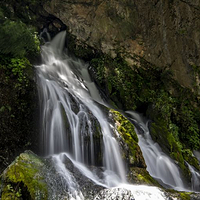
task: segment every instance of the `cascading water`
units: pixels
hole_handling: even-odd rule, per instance
[[[95,155],[97,155],[99,151],[102,151],[103,157],[103,164],[107,172],[115,172],[115,176],[111,178],[113,185],[115,181],[125,182],[125,169],[120,154],[119,148],[116,141],[112,135],[111,130],[107,121],[102,112],[93,100],[92,97],[97,100],[101,101],[100,96],[96,91],[90,89],[95,87],[89,87],[92,85],[90,81],[88,72],[86,71],[87,65],[78,60],[74,60],[65,55],[64,57],[60,57],[64,42],[65,32],[62,32],[50,44],[43,46],[42,51],[42,56],[44,64],[38,67],[38,77],[40,88],[40,99],[42,104],[41,108],[42,124],[42,139],[45,156],[62,152],[67,152],[71,154],[74,160],[82,163],[95,165]],[[96,119],[100,126],[103,139],[101,149],[96,149],[93,140],[95,136],[92,126],[92,117]],[[89,141],[90,145],[85,148],[85,142],[86,138]]]
[[[71,58],[67,53],[63,53],[66,32],[60,32],[50,43],[46,43],[42,48],[42,54],[43,64],[36,67],[41,110],[41,141],[44,155],[51,157],[58,175],[62,177],[62,183],[64,178],[63,188],[69,192],[69,199],[84,199],[84,195],[80,190],[80,186],[73,175],[66,167],[66,162],[71,162],[79,172],[97,185],[108,188],[111,187],[126,188],[134,194],[135,200],[142,199],[166,199],[163,194],[158,188],[143,186],[134,186],[126,183],[126,174],[119,147],[110,124],[108,122],[98,103],[104,104],[94,84],[91,80],[87,69],[87,65],[79,60]],[[95,170],[92,170],[93,166],[100,167],[101,172],[96,174]],[[130,194],[128,199],[133,199]],[[52,180],[52,186],[56,182]],[[97,196],[95,199],[99,199]]]
[[[200,172],[199,172],[193,167],[187,163],[190,171],[192,175],[191,184],[192,182],[192,187],[191,187],[193,191],[199,192],[200,190]]]
[[[147,165],[147,169],[152,177],[153,177],[166,187],[167,187],[182,191],[188,191],[190,190],[195,191],[199,191],[200,183],[200,174],[196,171],[195,171],[193,167],[188,164],[190,170],[192,174],[192,186],[190,189],[185,186],[182,180],[180,172],[178,167],[170,157],[165,154],[157,143],[153,141],[150,135],[148,125],[148,121],[143,119],[140,115],[135,112],[131,111],[126,111],[126,112],[130,117],[131,115],[130,119],[136,123],[142,131],[142,134],[137,128],[136,130],[139,140],[139,145],[143,154],[145,161]]]

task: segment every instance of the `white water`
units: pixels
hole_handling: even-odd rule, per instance
[[[68,191],[69,197],[67,197],[71,200],[83,200],[84,198],[83,194],[82,193],[79,188],[79,186],[73,176],[66,168],[63,162],[64,160],[63,154],[59,154],[61,155],[53,155],[52,158],[55,164],[57,173],[63,177],[64,181],[62,187],[63,188]]]
[[[192,190],[198,192],[200,191],[200,172],[199,172],[193,167],[187,163],[190,171],[192,175],[192,180],[191,178],[192,186]]]
[[[136,200],[143,199],[166,199],[160,189],[154,187],[140,186],[134,186],[126,183],[126,174],[124,166],[117,141],[113,136],[112,130],[106,118],[96,102],[103,103],[94,83],[91,81],[86,64],[77,59],[73,59],[66,54],[62,53],[64,46],[65,36],[66,32],[60,32],[51,43],[45,44],[42,48],[42,53],[43,65],[36,66],[38,78],[39,93],[41,108],[41,138],[44,156],[51,156],[56,167],[57,173],[61,175],[65,179],[64,189],[66,186],[71,199],[85,199],[72,173],[67,170],[63,161],[63,156],[67,156],[78,170],[85,176],[97,184],[106,187],[111,187],[126,188],[132,192]],[[97,159],[100,155],[103,159],[101,164],[104,170],[102,178],[88,168],[87,165],[99,165]],[[94,119],[100,126],[101,134],[98,145],[95,142]],[[174,180],[173,186],[182,186],[180,182],[173,175],[169,177]],[[169,184],[171,180],[165,182]],[[163,172],[158,170],[160,174]]]
[[[109,124],[101,110],[99,109],[94,100],[101,101],[100,96],[90,79],[87,69],[87,65],[79,60],[74,60],[67,56],[60,54],[63,48],[63,41],[65,37],[65,32],[62,32],[49,44],[42,47],[42,56],[44,64],[37,66],[38,74],[38,79],[40,87],[40,98],[42,105],[42,135],[43,146],[45,155],[51,155],[56,153],[65,152],[70,153],[74,160],[83,163],[87,163],[87,159],[93,165],[95,165],[95,152],[96,152],[102,149],[103,157],[103,164],[108,175],[112,181],[109,183],[108,179],[106,184],[115,186],[117,182],[126,182],[124,165],[122,161],[118,145],[112,134]],[[91,119],[91,114],[96,118],[100,125],[102,136],[103,136],[101,149],[95,149],[93,140],[94,136]],[[90,142],[88,149],[84,148],[84,138],[87,137]],[[66,127],[65,117],[67,119],[70,127]],[[88,159],[88,153],[90,154]]]
[[[135,120],[144,132],[143,134],[139,134],[136,128],[136,131],[138,135],[139,141],[139,145],[143,154],[147,167],[147,169],[152,177],[159,179],[166,185],[177,190],[186,190],[182,181],[178,167],[171,158],[166,155],[162,150],[158,144],[153,141],[150,135],[148,127],[148,120],[146,123],[137,113],[130,111],[125,112],[128,113],[132,118],[132,120]]]

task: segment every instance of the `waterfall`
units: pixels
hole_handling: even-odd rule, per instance
[[[42,47],[42,54],[43,64],[37,67],[38,82],[39,88],[39,94],[41,106],[41,117],[42,137],[41,137],[44,155],[46,156],[65,152],[69,153],[74,160],[83,164],[98,165],[97,161],[97,157],[102,155],[102,164],[105,169],[105,180],[108,185],[116,186],[116,182],[126,182],[125,168],[121,157],[119,147],[113,135],[112,130],[104,114],[98,106],[96,101],[101,102],[101,98],[94,84],[91,80],[87,69],[88,65],[77,59],[72,59],[66,54],[62,54],[65,37],[66,32],[61,32],[55,37],[51,43],[48,43]],[[99,145],[94,145],[94,141],[95,137],[102,138]],[[96,133],[93,126],[96,123],[100,130],[100,133]]]
[[[139,140],[139,145],[143,154],[147,167],[147,169],[151,176],[158,180],[163,186],[175,189],[175,190],[184,191],[199,191],[200,187],[200,174],[193,167],[188,164],[189,168],[190,171],[192,175],[191,184],[191,188],[187,188],[184,184],[182,180],[180,171],[178,167],[172,159],[164,153],[158,144],[158,143],[154,142],[151,137],[148,126],[148,121],[144,119],[141,115],[135,112],[131,111],[126,111],[126,112],[130,117],[130,119],[136,123],[139,127],[139,129],[136,128],[136,132],[138,136]],[[138,130],[141,129],[142,133]]]
[[[84,192],[82,191],[84,184],[80,181],[81,177],[88,183],[91,194],[94,190],[90,188],[91,182],[96,185],[95,188],[99,188],[97,192],[96,196],[86,198],[87,199],[121,199],[122,195],[124,199],[136,199],[134,200],[145,199],[163,200],[167,199],[161,189],[155,187],[145,186],[136,186],[128,184],[126,180],[126,173],[119,146],[115,138],[116,134],[112,128],[113,126],[107,121],[107,117],[103,111],[102,105],[107,105],[103,101],[95,85],[91,80],[88,71],[88,64],[78,59],[70,57],[64,49],[65,39],[66,32],[61,32],[50,42],[41,47],[41,52],[43,64],[36,66],[37,78],[40,106],[41,144],[43,155],[51,159],[54,167],[55,173],[50,173],[46,176],[49,181],[48,185],[52,188],[50,199],[77,199],[81,200],[85,199]],[[174,178],[175,184],[179,181]],[[104,189],[99,192],[103,187]]]
[[[192,175],[191,181],[192,185],[192,190],[198,192],[200,191],[200,172],[199,172],[193,167],[187,163],[187,164]]]

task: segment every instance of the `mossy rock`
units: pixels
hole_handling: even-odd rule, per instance
[[[191,199],[190,196],[191,193],[184,192],[180,192],[180,198],[183,200],[190,200]]]
[[[42,173],[44,165],[43,161],[38,157],[31,152],[27,152],[20,154],[20,156],[16,158],[16,160],[5,170],[1,176],[2,180],[2,197],[1,195],[2,200],[13,199],[31,199],[29,200],[36,199],[40,200],[43,199],[47,199],[47,186],[41,173]]]
[[[143,184],[152,186],[163,187],[153,178],[152,178],[147,170],[143,168],[133,167],[132,168],[131,166],[130,171],[128,175],[128,179],[131,183],[138,184]]]
[[[128,155],[125,156],[128,156],[129,164],[131,166],[139,167],[142,168],[146,168],[146,165],[141,151],[139,146],[138,145],[138,139],[137,134],[136,134],[134,125],[126,118],[121,114],[118,111],[112,110],[109,111],[113,114],[117,129],[125,144],[127,144],[128,148]]]
[[[168,197],[172,197],[174,198],[172,199],[183,200],[188,200],[192,199],[193,200],[197,200],[199,199],[199,195],[196,193],[190,192],[178,191],[171,189],[165,189],[165,195],[166,193]],[[168,198],[170,199],[172,198]]]

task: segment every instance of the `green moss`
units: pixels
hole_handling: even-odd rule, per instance
[[[138,139],[137,134],[136,134],[134,125],[126,118],[121,114],[117,111],[113,110],[110,111],[114,114],[115,120],[119,122],[118,129],[118,131],[125,137],[123,138],[127,138],[127,141],[130,137],[137,143],[138,143]]]
[[[128,146],[130,152],[129,153],[129,158],[130,164],[136,165],[136,166],[138,165],[142,167],[146,166],[145,165],[143,159],[139,157],[141,156],[142,157],[140,150],[138,146],[138,138],[136,132],[135,134],[135,129],[132,123],[126,118],[117,111],[111,110],[109,111],[114,114],[114,118],[115,120],[117,125],[117,129],[124,141]]]
[[[190,196],[191,193],[189,193],[183,192],[185,193],[181,192],[180,195],[181,199],[184,200],[190,200],[191,199]]]
[[[128,178],[131,183],[138,184],[142,184],[151,185],[159,187],[162,187],[157,181],[152,178],[146,169],[137,167],[131,167],[130,169],[130,173],[128,174]]]
[[[150,176],[149,173],[145,172],[147,173],[140,174],[139,173],[137,177],[138,179],[139,180],[149,185],[160,186],[159,183]]]
[[[8,199],[9,196],[14,196],[16,200],[17,199],[24,195],[30,195],[31,199],[47,199],[47,187],[41,174],[42,168],[44,164],[43,163],[39,158],[31,153],[23,153],[10,165],[4,174],[4,186],[2,194],[2,199]],[[27,190],[28,194],[24,194],[20,192],[23,190]],[[22,186],[23,189],[22,189],[18,186]]]

